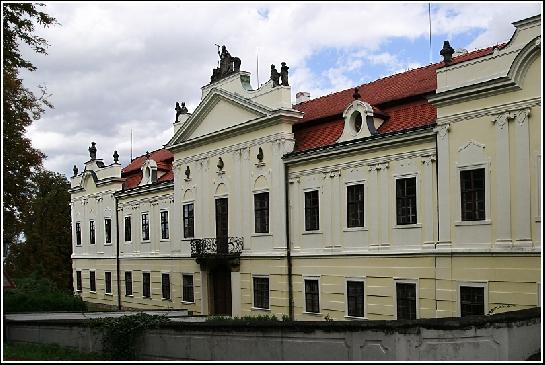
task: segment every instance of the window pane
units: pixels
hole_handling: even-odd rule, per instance
[[[168,239],[169,237],[168,217],[168,211],[161,211],[160,215],[161,219],[161,238],[164,239]]]
[[[193,278],[193,275],[183,275],[183,295],[182,300],[188,302],[194,302]]]
[[[317,190],[313,191],[305,192],[305,231],[319,230],[319,199]]]
[[[94,221],[90,221],[90,244],[95,244],[95,232]]]
[[[416,319],[416,284],[408,283],[396,283],[397,312],[397,319]]]
[[[77,245],[81,245],[81,229],[80,222],[76,222],[76,243]]]
[[[468,221],[485,220],[485,168],[479,168],[481,169],[467,170],[460,171],[460,191],[462,215],[462,221]]]
[[[128,296],[133,294],[132,289],[132,272],[125,272],[125,284],[126,294],[124,294]]]
[[[269,278],[263,278],[253,277],[254,293],[254,307],[258,308],[262,308],[269,309]]]
[[[125,240],[126,242],[130,242],[131,240],[131,217],[125,217],[125,221],[124,219],[125,225],[124,223],[125,229]]]
[[[415,224],[417,223],[416,189],[416,177],[409,178],[396,179],[396,211],[397,223],[398,225]]]
[[[319,313],[319,289],[318,280],[305,280],[305,302],[306,306],[305,307],[307,312]]]
[[[170,299],[170,278],[169,274],[162,274],[162,298],[166,299]]]
[[[110,218],[106,218],[105,221],[105,243],[111,243],[111,220]]]
[[[348,281],[347,284],[348,313],[349,316],[360,317],[364,317],[364,282]]]
[[[269,233],[269,195],[268,191],[263,193],[255,194],[254,197],[255,224],[255,233]]]
[[[364,185],[362,184],[347,186],[347,227],[364,227]]]
[[[191,204],[187,204],[183,205],[183,214],[184,234],[184,238],[193,238],[194,236],[194,206],[192,202]]]
[[[96,284],[95,277],[95,273],[96,272],[92,271],[90,273],[90,291],[96,291]]]
[[[105,272],[105,293],[111,294],[112,293],[111,284],[111,272]]]
[[[76,271],[76,290],[78,291],[82,291],[82,275],[81,271]]]
[[[148,298],[151,296],[150,287],[150,273],[143,273],[143,296],[144,298]]]
[[[470,315],[484,315],[484,287],[478,287],[460,286],[461,315],[462,317]]]
[[[142,214],[142,240],[147,241],[145,240],[149,240],[149,225],[148,214],[146,213],[144,214]]]

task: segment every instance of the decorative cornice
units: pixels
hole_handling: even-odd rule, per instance
[[[437,122],[438,126],[440,125],[460,122],[469,119],[480,118],[478,117],[497,115],[504,113],[509,113],[513,111],[541,105],[541,97],[539,96],[533,98],[495,106],[472,110],[441,117],[438,117]]]
[[[117,207],[123,208],[128,207],[126,208],[138,206],[144,203],[149,203],[154,205],[162,203],[174,203],[174,194],[169,194],[167,195],[157,196],[138,198],[125,202],[119,202]]]
[[[202,153],[184,158],[173,162],[173,167],[177,168],[183,165],[196,161],[203,160],[217,156],[243,150],[263,144],[271,142],[294,142],[294,134],[292,133],[281,132],[275,134],[266,136],[236,144],[212,150]]]
[[[289,179],[294,179],[303,176],[328,173],[332,171],[339,171],[345,169],[355,168],[367,166],[369,167],[369,171],[379,169],[383,169],[388,168],[389,162],[413,158],[435,156],[435,148],[429,148],[416,151],[402,153],[390,155],[378,158],[365,159],[361,160],[321,167],[313,168],[295,172],[289,172]]]
[[[524,109],[512,112],[511,115],[517,124],[521,125],[521,126],[528,121],[528,117],[530,114],[530,108],[524,108]]]
[[[115,197],[120,198],[130,197],[136,195],[144,194],[149,193],[154,193],[165,190],[169,190],[174,188],[174,181],[169,181],[165,182],[155,185],[148,185],[138,186],[134,188],[126,190],[119,191],[114,194]]]

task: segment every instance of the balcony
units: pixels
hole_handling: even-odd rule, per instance
[[[198,262],[204,259],[219,259],[226,258],[224,259],[239,258],[243,248],[243,237],[225,237],[219,238],[209,238],[191,239],[191,257],[196,258]]]

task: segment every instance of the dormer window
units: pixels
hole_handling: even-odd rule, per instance
[[[144,163],[141,168],[143,176],[142,175],[142,180],[140,184],[141,185],[153,184],[153,183],[157,182],[157,164],[154,160],[150,159],[149,159],[144,162]]]
[[[377,133],[377,129],[383,121],[374,115],[372,106],[367,102],[359,100],[354,100],[344,111],[343,116],[345,123],[343,131],[338,141],[339,142],[367,137],[368,137]]]

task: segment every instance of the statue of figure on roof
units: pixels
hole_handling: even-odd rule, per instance
[[[289,86],[288,79],[288,71],[289,67],[288,66],[287,67],[285,62],[282,62],[281,65],[281,69],[280,74],[282,83],[282,86]]]
[[[231,55],[224,44],[221,48],[221,53],[218,48],[219,63],[219,67],[213,69],[213,73],[211,77],[211,82],[217,81],[233,73],[240,71],[241,60],[237,57],[231,56]]]
[[[271,79],[273,82],[273,87],[281,85],[280,84],[280,74],[276,69],[274,64],[272,64],[271,67]]]
[[[73,168],[73,173],[74,173],[73,177],[77,176],[78,172],[78,168],[75,164]]]
[[[178,117],[182,114],[184,114],[188,113],[188,110],[185,105],[185,102],[182,102],[181,105],[177,102],[176,103],[175,109],[176,111],[176,121],[178,121]]]
[[[90,154],[90,158],[93,160],[97,159],[96,158],[96,155],[97,149],[95,145],[97,144],[94,142],[92,142],[90,148],[89,146],[88,150]]]

